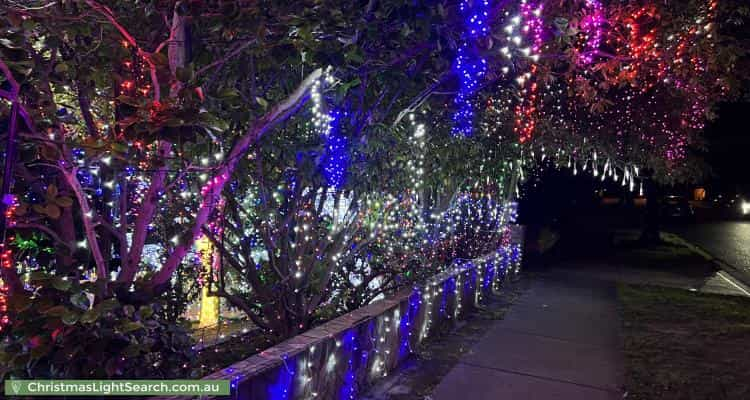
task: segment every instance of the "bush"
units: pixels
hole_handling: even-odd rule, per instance
[[[0,347],[0,381],[11,377],[41,379],[82,378],[184,378],[193,375],[190,368],[196,357],[192,349],[192,341],[186,329],[179,324],[169,322],[163,317],[162,304],[155,303],[138,306],[124,304],[114,296],[97,302],[94,296],[95,284],[74,282],[58,276],[34,273],[31,283],[37,290],[12,296],[9,300],[10,329],[3,331]]]

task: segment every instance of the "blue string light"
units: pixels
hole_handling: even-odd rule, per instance
[[[454,71],[458,75],[460,86],[455,101],[457,108],[453,118],[454,119],[453,134],[467,137],[472,135],[474,119],[474,107],[471,99],[487,72],[487,61],[478,54],[479,41],[489,34],[488,18],[489,14],[489,0],[463,0],[460,5],[460,9],[465,18],[464,22],[465,26],[463,43],[459,46],[454,64]]]
[[[291,363],[288,359],[288,357],[285,353],[282,357],[283,367],[279,369],[278,375],[274,382],[268,385],[268,398],[272,400],[287,400],[293,397],[293,390],[294,378],[296,373],[296,369],[294,359]]]
[[[356,372],[360,367],[354,355],[358,351],[357,336],[356,331],[353,329],[347,332],[342,339],[342,358],[347,359],[348,363],[347,370],[340,390],[340,394],[339,398],[342,400],[354,400],[357,392],[356,390],[357,378]]]
[[[329,186],[339,189],[343,186],[346,180],[346,174],[349,162],[349,158],[347,142],[347,138],[342,135],[339,128],[339,113],[334,111],[330,113],[329,125],[327,132],[324,136],[326,142],[325,147],[325,152],[322,163],[322,172]]]
[[[346,173],[349,162],[348,145],[346,137],[342,135],[340,128],[340,115],[338,111],[334,111],[326,112],[322,90],[324,84],[331,85],[334,81],[329,68],[322,78],[315,83],[311,89],[312,107],[313,118],[312,119],[312,126],[317,135],[325,140],[325,148],[321,159],[320,166],[321,172],[325,179],[328,185],[336,189],[340,189],[344,185],[346,178]]]

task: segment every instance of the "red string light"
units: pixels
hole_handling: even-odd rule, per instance
[[[2,282],[0,285],[0,331],[1,333],[10,322],[7,305],[8,288],[6,282]],[[9,269],[13,268],[13,255],[9,245],[7,244],[13,239],[12,238],[4,243],[0,244],[0,268]],[[15,224],[14,215],[15,217],[15,210],[18,204],[14,196],[9,195],[11,200],[5,211],[5,216],[8,227],[13,227]]]
[[[519,141],[523,143],[531,139],[536,127],[538,103],[538,85],[536,79],[538,68],[537,62],[543,41],[543,22],[541,16],[543,8],[542,4],[536,5],[529,2],[523,1],[521,5],[520,11],[523,23],[522,31],[530,40],[530,45],[529,54],[533,54],[532,62],[529,71],[524,75],[520,76],[517,80],[522,87],[520,91],[521,99],[515,108],[514,131],[519,137]]]

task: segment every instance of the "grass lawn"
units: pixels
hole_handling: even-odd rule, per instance
[[[666,400],[670,399],[693,400],[750,399],[750,298],[706,294],[678,289],[650,286],[619,284],[618,291],[622,309],[627,399],[643,399]]]

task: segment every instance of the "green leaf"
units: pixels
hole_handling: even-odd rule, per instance
[[[64,196],[59,197],[55,198],[55,204],[60,207],[67,208],[72,206],[73,204],[73,199],[70,197]]]
[[[155,65],[168,65],[168,57],[162,53],[154,53],[149,56]]]
[[[129,150],[127,144],[123,143],[115,142],[117,143],[110,143],[109,146],[112,151],[116,153],[125,153]],[[122,159],[122,157],[118,155],[118,158]]]
[[[152,307],[146,305],[139,307],[138,314],[141,319],[146,319],[152,316],[154,312],[153,311]]]
[[[32,271],[29,276],[29,278],[32,283],[36,283],[40,281],[45,281],[53,278],[53,276],[52,276],[47,273],[43,271]]]
[[[24,19],[22,25],[24,30],[28,31],[33,30],[36,28],[37,22],[32,19]]]
[[[177,67],[175,71],[175,74],[178,80],[182,82],[188,82],[193,79],[194,73],[193,69],[192,64],[186,67]]]
[[[48,354],[53,347],[51,344],[43,344],[45,345],[40,345],[32,349],[31,350],[30,355],[32,360],[34,360],[42,358]]]
[[[135,310],[134,306],[128,304],[123,307],[123,311],[126,316],[128,317],[132,317],[135,311]]]
[[[210,129],[217,132],[221,133],[222,132],[226,132],[229,128],[228,122],[223,119],[218,118],[213,115],[209,113],[201,114],[201,119],[206,126]]]
[[[352,80],[343,84],[342,84],[340,89],[341,93],[345,94],[353,87],[359,86],[361,82],[360,78],[356,78]]]
[[[20,354],[13,359],[13,367],[16,369],[25,369],[26,365],[29,361],[30,359],[30,355],[28,354]]]
[[[140,345],[136,344],[129,344],[122,352],[122,356],[127,357],[137,357],[140,352]]]
[[[98,304],[95,308],[99,310],[102,314],[106,312],[111,311],[119,306],[119,304],[118,300],[114,298],[110,298],[105,300]]]
[[[96,321],[100,316],[100,312],[99,309],[95,308],[85,312],[82,316],[80,320],[83,323],[92,323]]]
[[[35,239],[40,240],[34,237],[37,235],[32,235],[32,238],[28,239],[23,238],[20,234],[16,234],[16,235],[13,239],[14,244],[20,249],[25,250],[33,250],[38,248],[39,246]]]
[[[55,317],[60,317],[67,313],[69,311],[68,310],[65,306],[61,305],[57,305],[46,310],[42,312],[44,314]]]
[[[69,311],[64,314],[63,315],[61,319],[63,323],[70,326],[71,325],[75,325],[78,321],[81,315],[77,313],[72,311]]]
[[[24,295],[15,295],[8,298],[8,305],[10,309],[18,313],[22,312],[30,308],[32,304],[31,299]]]
[[[356,64],[360,64],[364,62],[364,58],[360,52],[359,48],[355,47],[356,48],[353,48],[345,54],[345,59],[351,62]]]
[[[122,324],[118,327],[118,330],[123,333],[128,333],[143,328],[143,326],[140,322],[136,321],[129,321]]]
[[[54,68],[55,72],[59,73],[61,74],[66,72],[69,71],[69,67],[67,64],[63,63],[58,63]]]
[[[224,88],[216,95],[220,98],[228,99],[231,98],[236,98],[240,97],[240,95],[238,91],[234,88]]]
[[[123,95],[119,95],[115,100],[123,104],[129,105],[134,107],[138,107],[140,106],[140,102],[135,98],[129,96]]]
[[[59,153],[56,147],[52,145],[48,144],[43,144],[40,149],[40,156],[44,159],[50,161],[57,161],[59,157]]]
[[[63,279],[63,277],[54,277],[52,281],[52,286],[57,289],[61,291],[67,291],[71,288],[72,284],[71,280]]]
[[[264,109],[267,109],[269,105],[268,101],[266,100],[262,97],[258,96],[257,98],[256,96],[256,100],[260,106]]]
[[[88,310],[90,307],[90,302],[88,296],[83,292],[79,292],[70,296],[70,300],[73,305],[82,310]]]

